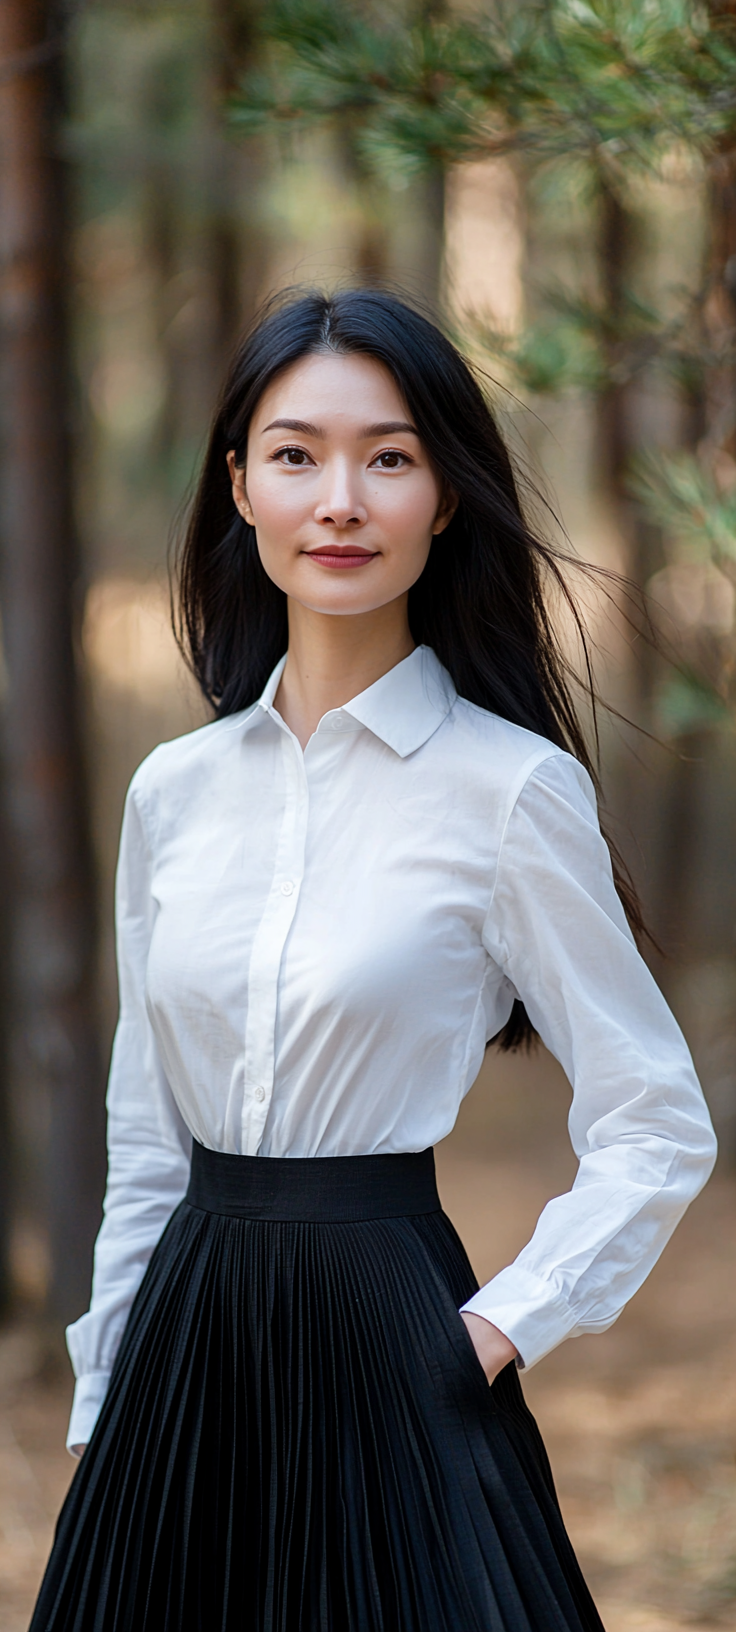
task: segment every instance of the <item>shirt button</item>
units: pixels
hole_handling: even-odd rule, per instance
[[[290,881],[286,881],[281,884],[281,893],[285,896],[289,896],[293,893],[294,887],[293,883]]]
[[[265,1098],[265,1089],[260,1085],[254,1088],[254,1097],[260,1104]]]
[[[341,717],[335,717],[332,721],[332,727],[333,731],[340,732],[343,728],[343,722]]]

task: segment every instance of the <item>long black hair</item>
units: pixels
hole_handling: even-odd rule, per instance
[[[409,620],[414,641],[429,645],[449,672],[460,696],[544,737],[576,756],[598,786],[597,766],[589,750],[574,701],[572,671],[561,647],[548,610],[547,591],[556,586],[575,621],[585,661],[586,689],[595,714],[595,696],[583,622],[561,567],[561,552],[535,534],[524,514],[511,460],[491,410],[469,365],[433,323],[391,292],[357,288],[326,295],[318,291],[294,291],[268,302],[235,352],[214,417],[204,463],[178,551],[175,625],[178,641],[203,692],[219,718],[245,708],[256,700],[288,643],[286,594],[265,574],[253,530],[235,508],[225,455],[234,448],[237,467],[245,466],[249,424],[262,395],[278,374],[308,355],[324,351],[368,355],[388,367],[408,408],[422,443],[443,485],[458,497],[457,509],[448,527],[433,540],[425,569],[409,593]],[[518,1003],[497,1042],[505,1050],[530,1044],[535,1035],[522,1004]],[[611,845],[615,881],[634,931],[642,931],[641,911],[626,870]]]

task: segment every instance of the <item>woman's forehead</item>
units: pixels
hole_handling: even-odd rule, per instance
[[[278,375],[267,388],[258,404],[253,417],[253,429],[261,430],[273,420],[286,418],[327,428],[327,422],[354,426],[355,430],[383,421],[412,423],[404,399],[390,371],[381,361],[363,353],[342,354],[329,351],[321,351],[302,358]]]

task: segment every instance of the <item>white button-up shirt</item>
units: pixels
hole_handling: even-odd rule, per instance
[[[273,705],[283,661],[255,706],[156,749],[135,774],[126,803],[117,886],[117,931],[121,1009],[109,1084],[109,1178],[89,1312],[68,1329],[69,1348],[78,1380],[68,1442],[88,1440],[133,1298],[162,1229],[186,1190],[192,1137],[213,1150],[269,1156],[325,1156],[422,1150],[447,1135],[481,1064],[486,1043],[504,1026],[517,995],[574,1088],[569,1131],[580,1165],[572,1191],[548,1203],[526,1249],[465,1306],[496,1323],[529,1366],[572,1333],[604,1330],[642,1282],[714,1161],[714,1135],[685,1041],[632,941],[612,879],[590,779],[577,762],[550,742],[462,700],[430,648],[421,647],[351,702],[323,717],[304,751]]]

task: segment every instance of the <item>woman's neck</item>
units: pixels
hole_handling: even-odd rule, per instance
[[[344,705],[409,655],[415,646],[409,627],[406,595],[369,613],[342,617],[320,613],[289,600],[289,640],[287,660],[274,700],[275,707],[304,748],[324,714]]]

